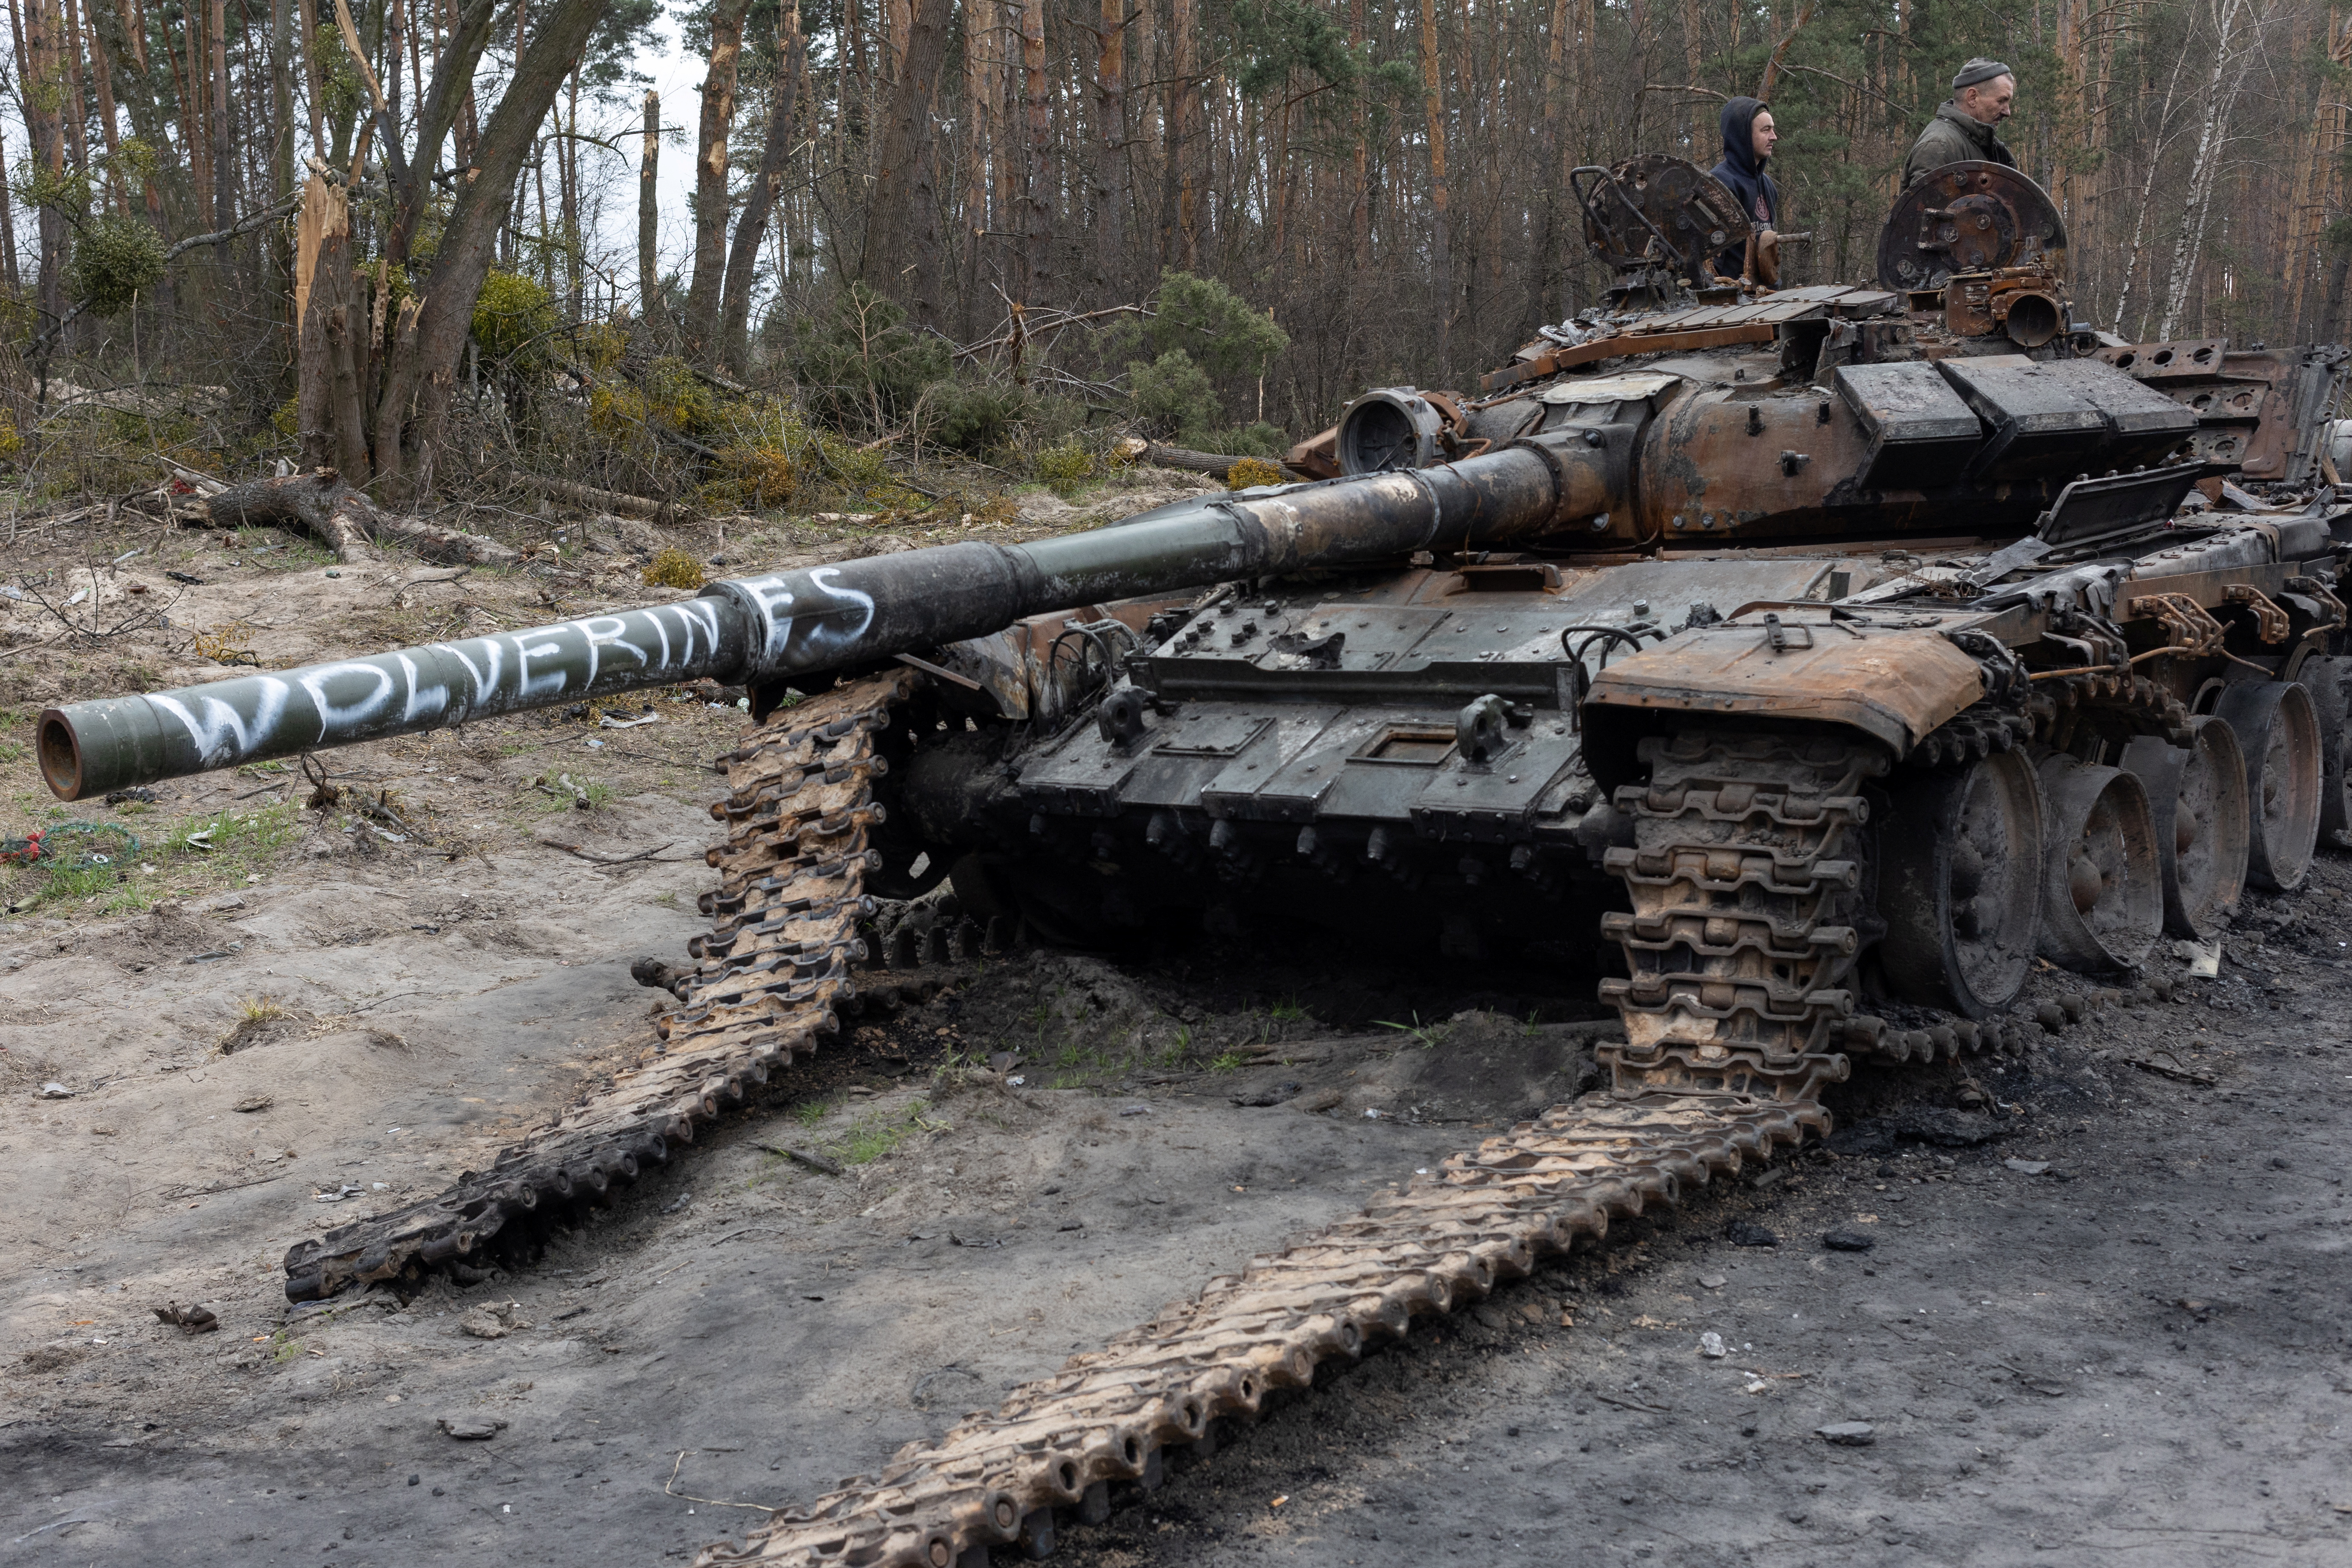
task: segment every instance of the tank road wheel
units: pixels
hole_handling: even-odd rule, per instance
[[[2044,804],[2042,955],[2077,972],[2095,973],[2136,965],[2162,930],[2163,900],[2157,842],[2146,790],[2137,777],[2117,768],[2088,766],[2063,752],[2043,759],[2038,769]]]
[[[2284,892],[2299,885],[2307,871],[2315,846],[2322,807],[2323,774],[2319,724],[2309,693],[2301,686],[2288,682],[2250,681],[2225,687],[2216,705],[2216,713],[2231,727],[2244,757],[2250,805],[2248,879],[2257,887]]]
[[[1888,826],[1880,833],[1880,910],[1888,926],[1880,954],[1888,978],[1904,999],[1982,1018],[2009,1004],[2021,987],[2035,952],[2040,919],[2042,813],[2040,787],[2031,763],[2018,752],[1995,752],[1962,770],[1927,773],[1895,792]]]
[[[2319,841],[2346,847],[2352,844],[2352,776],[2347,776],[2347,752],[2352,752],[2352,658],[2315,657],[2304,660],[2295,680],[2310,693],[2320,731],[2322,757],[2322,783]]]
[[[2133,740],[2122,754],[2122,767],[2139,778],[2147,791],[2158,848],[2166,930],[2175,935],[2201,941],[2212,936],[2220,920],[2236,908],[2246,875],[2249,806],[2244,762],[2230,726],[2216,717],[2192,720],[2193,742],[2188,747],[2173,747],[2156,735]]]

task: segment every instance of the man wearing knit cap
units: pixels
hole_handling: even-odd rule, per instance
[[[2017,87],[2014,74],[2006,64],[1980,57],[1969,60],[1951,80],[1954,96],[1942,104],[1912,149],[1905,165],[1904,184],[1906,189],[1933,169],[1954,162],[1982,161],[2016,168],[2015,159],[1995,133],[1995,127],[2011,114]]]

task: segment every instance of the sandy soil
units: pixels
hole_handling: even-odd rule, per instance
[[[121,824],[142,849],[59,890],[36,871],[0,872],[0,1538],[11,1562],[648,1563],[683,1557],[814,1493],[1444,1154],[1593,1081],[1591,1045],[1610,1027],[1574,969],[1420,972],[1307,940],[1275,958],[1209,946],[1122,963],[1031,951],[950,967],[947,989],[918,1009],[869,1022],[613,1207],[551,1234],[544,1255],[482,1284],[288,1307],[279,1292],[284,1248],[366,1206],[432,1192],[641,1046],[650,1005],[630,961],[677,954],[698,926],[698,855],[737,715],[698,692],[653,698],[657,722],[622,732],[562,712],[326,758],[344,789],[333,808],[304,806],[311,785],[290,772],[247,772],[157,786],[155,801],[69,808]],[[2352,1562],[2352,1266],[2340,1152],[2351,1100],[2352,857],[2326,854],[2304,889],[2252,899],[2220,976],[2117,995],[2021,1063],[1867,1072],[1834,1092],[1841,1131],[1826,1146],[1699,1195],[1462,1315],[1425,1325],[1064,1539],[1060,1560],[1084,1565],[1450,1563]],[[106,580],[102,563],[142,539],[47,541],[61,579],[79,562],[99,579],[183,591],[170,626],[42,647],[42,621],[21,602],[0,623],[0,705],[25,722],[58,699],[220,673],[192,653],[212,626],[273,665],[340,647],[426,639],[483,618],[510,626],[653,596],[634,584],[625,546],[576,577],[454,573],[412,562],[330,576],[318,558],[167,537]],[[21,834],[47,811],[22,749],[1,752],[0,834]],[[221,1320],[208,1334],[159,1322],[151,1309],[202,1303]],[[1830,1231],[1867,1237],[1868,1251],[1830,1250]],[[793,1161],[804,1151],[844,1165],[837,1177]],[[1866,1423],[1867,1446],[1816,1435]]]

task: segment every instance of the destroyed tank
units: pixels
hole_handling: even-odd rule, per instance
[[[2055,208],[2013,170],[1952,164],[1896,204],[1873,284],[1766,291],[1712,278],[1705,258],[1748,245],[1737,205],[1691,164],[1651,156],[1576,175],[1588,240],[1615,277],[1601,308],[1546,331],[1471,394],[1377,388],[1291,459],[1310,479],[1184,501],[1093,531],[1016,546],[968,542],[714,584],[696,598],[550,626],[52,710],[40,722],[41,766],[68,800],[203,769],[708,676],[748,687],[758,726],[730,756],[710,931],[683,966],[640,966],[679,997],[647,1062],[439,1195],[297,1244],[285,1261],[294,1300],[481,1260],[656,1163],[957,939],[883,908],[950,880],[965,915],[1090,947],[1169,923],[1239,922],[1265,909],[1368,928],[1436,956],[1559,943],[1622,954],[1601,990],[1623,1016],[1606,1088],[1460,1153],[1364,1213],[1224,1278],[1134,1331],[704,1561],[971,1565],[1003,1543],[1043,1556],[1061,1516],[1096,1520],[1162,1461],[1429,1311],[1452,1310],[1652,1204],[1829,1128],[1818,1092],[1864,1058],[1906,1061],[2022,1046],[2013,1003],[2037,955],[2084,973],[2130,974],[2164,933],[2210,938],[2251,883],[2284,889],[2347,825],[2345,608],[2336,591],[2352,519],[2337,497],[2343,351],[2119,342],[2073,321]]]

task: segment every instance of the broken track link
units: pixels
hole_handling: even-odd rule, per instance
[[[1412,1317],[1465,1307],[1579,1241],[1601,1239],[1612,1216],[1630,1216],[1830,1126],[1819,1105],[1727,1094],[1585,1097],[1447,1159],[1440,1171],[1350,1217],[1209,1284],[1199,1296],[1067,1363],[1057,1375],[1016,1389],[997,1411],[968,1418],[936,1442],[908,1445],[877,1478],[856,1480],[804,1507],[779,1510],[742,1543],[707,1548],[697,1568],[746,1563],[924,1568],[985,1563],[988,1547],[1020,1542],[1034,1556],[1051,1549],[1056,1508],[1093,1523],[1107,1516],[1112,1482],[1156,1479],[1166,1447],[1201,1443],[1217,1417],[1257,1413],[1270,1390],[1309,1386],[1320,1363],[1357,1359],[1370,1343],[1404,1334]]]
[[[720,889],[703,898],[704,911],[722,917],[710,935],[694,938],[695,968],[666,970],[662,977],[682,1004],[655,1024],[663,1042],[645,1062],[500,1154],[488,1173],[468,1172],[439,1196],[297,1243],[286,1255],[286,1296],[297,1302],[435,1267],[472,1268],[508,1225],[553,1215],[575,1202],[593,1202],[667,1159],[673,1148],[839,1028],[838,1014],[862,1003],[850,975],[866,951],[856,930],[876,910],[863,885],[873,867],[867,830],[884,816],[869,782],[883,770],[874,739],[919,677],[901,670],[843,685],[782,713],[727,759],[731,794],[713,813],[731,824],[728,840],[706,857],[724,873]],[[894,1003],[901,993],[929,994],[936,981],[877,986],[876,999]]]

